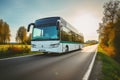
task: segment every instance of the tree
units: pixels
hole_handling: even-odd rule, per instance
[[[111,23],[109,22],[114,23],[117,21],[118,17],[118,15],[117,14],[120,8],[119,5],[120,1],[114,0],[116,1],[111,0],[113,1],[110,1],[104,4],[103,9],[104,7],[104,12],[103,23]]]
[[[3,20],[0,20],[0,42],[1,44],[3,40],[2,39],[2,32],[3,24]]]
[[[114,44],[116,55],[115,59],[120,62],[120,17],[118,21],[114,26],[117,27],[115,29],[115,33]]]
[[[98,41],[94,40],[89,40],[85,42],[86,44],[93,45],[98,43]]]
[[[31,32],[27,38],[27,43],[30,44],[31,44],[32,33],[31,35]]]
[[[104,15],[102,21],[103,22],[98,25],[100,26],[98,32],[99,33],[100,45],[104,48],[102,49],[108,48],[105,50],[109,49],[107,50],[113,50],[108,52],[112,53],[115,54],[115,55],[119,53],[120,56],[120,47],[117,46],[120,45],[120,1],[117,0],[113,1],[114,0],[110,1],[104,4],[103,9],[104,7]]]
[[[16,36],[16,41],[19,43],[26,43],[27,37],[27,31],[25,27],[23,26],[21,26],[18,30]]]
[[[3,42],[6,43],[10,42],[10,31],[9,26],[5,21],[4,23],[3,32],[4,30],[3,35]]]
[[[5,22],[2,21],[4,20],[0,20],[0,43],[9,43],[10,41],[10,30],[9,25]]]
[[[102,38],[103,36],[104,38],[105,33],[106,35],[108,34],[106,33],[105,32],[106,28],[113,28],[114,27],[113,24],[115,24],[120,16],[119,14],[120,10],[120,6],[118,5],[120,5],[120,1],[110,1],[106,3],[105,3],[103,7],[104,9],[104,14],[103,18],[102,23],[100,23],[99,27],[100,25],[98,32]]]

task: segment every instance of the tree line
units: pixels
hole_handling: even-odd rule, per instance
[[[108,55],[113,56],[119,61],[120,61],[120,1],[118,0],[112,0],[107,2],[106,2],[103,7],[104,9],[104,13],[103,11],[104,17],[103,15],[102,23],[99,24],[99,30],[98,28],[99,37],[100,45],[104,51],[105,50],[108,54]]]
[[[6,21],[5,23],[1,18],[0,21],[0,44],[10,43],[10,38],[11,36],[9,23],[8,25]],[[30,33],[28,37],[27,35],[27,31],[25,27],[26,26],[23,26],[19,27],[19,29],[17,31],[15,39],[17,43],[28,44],[30,44],[31,40],[31,35]]]

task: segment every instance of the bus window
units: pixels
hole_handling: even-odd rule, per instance
[[[33,38],[31,39],[36,40],[46,40],[44,39],[48,40],[53,39],[58,39],[58,31],[56,27],[57,26],[39,26],[41,27],[34,28],[33,33]]]

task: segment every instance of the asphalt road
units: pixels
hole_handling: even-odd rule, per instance
[[[98,46],[94,45],[96,46],[91,46],[83,48],[83,50],[72,52],[60,55],[51,54],[47,55],[36,55],[27,57],[17,58],[10,59],[4,60],[0,60],[0,80],[82,80],[83,77],[88,68],[89,64],[90,64],[93,57],[95,53],[96,47]]]

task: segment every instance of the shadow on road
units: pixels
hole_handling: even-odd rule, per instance
[[[72,51],[63,53],[47,53],[35,55],[33,56],[51,56],[49,57],[57,56],[61,56],[69,54],[73,54],[71,53],[79,51],[81,50],[74,50],[76,51]]]

